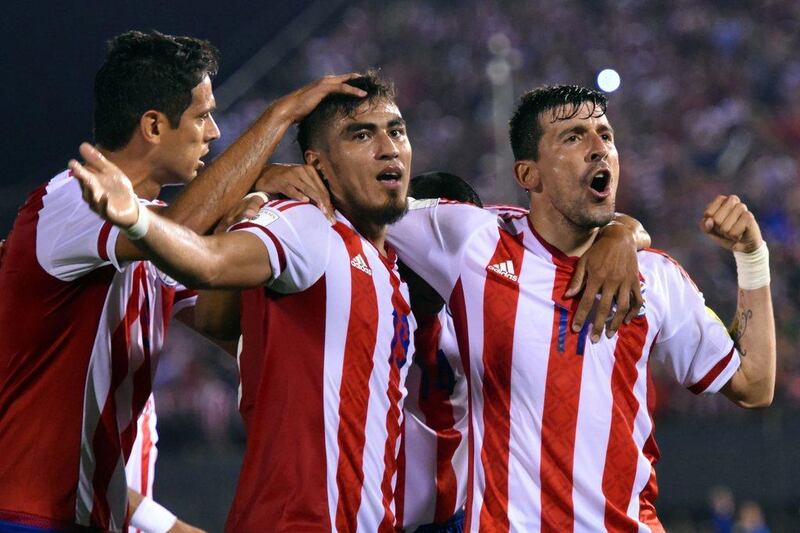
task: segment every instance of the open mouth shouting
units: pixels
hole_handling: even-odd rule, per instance
[[[611,174],[609,168],[600,167],[592,172],[589,176],[589,189],[592,195],[599,199],[603,199],[609,196],[611,191]]]

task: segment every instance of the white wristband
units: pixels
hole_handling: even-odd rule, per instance
[[[741,289],[748,290],[754,290],[769,285],[770,281],[769,260],[769,254],[767,246],[764,241],[761,246],[755,251],[748,253],[734,251],[734,255],[737,267],[738,281],[738,285]]]
[[[130,525],[146,533],[165,533],[171,529],[177,521],[177,517],[165,508],[150,498],[144,497],[131,517]]]
[[[262,205],[268,203],[270,200],[270,196],[266,193],[261,191],[258,191],[247,194],[244,198],[245,199],[249,199],[253,197],[258,197],[262,199],[263,203]]]
[[[150,218],[150,214],[149,210],[145,205],[139,204],[138,217],[136,222],[131,226],[125,229],[124,232],[129,240],[139,240],[145,236],[149,228]]]

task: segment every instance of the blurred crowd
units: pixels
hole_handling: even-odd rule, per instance
[[[757,216],[770,246],[779,353],[778,387],[774,409],[800,409],[800,299],[800,149],[800,31],[800,2],[764,0],[756,9],[747,1],[680,0],[666,3],[639,0],[504,2],[410,0],[388,3],[350,2],[257,84],[245,97],[218,117],[224,135],[218,150],[245,128],[272,98],[318,75],[378,67],[397,84],[399,104],[408,123],[414,151],[414,171],[445,170],[462,175],[474,183],[487,203],[522,203],[525,199],[512,183],[506,127],[517,96],[541,84],[575,83],[595,87],[597,72],[613,67],[621,76],[621,88],[610,94],[609,116],[615,131],[623,169],[617,208],[638,217],[652,235],[654,246],[667,250],[680,261],[703,290],[709,305],[728,323],[735,312],[736,283],[733,259],[707,239],[697,227],[703,208],[716,194],[739,194]],[[724,398],[696,400],[656,368],[658,388],[657,415],[739,416]],[[235,389],[200,366],[180,381],[194,390],[198,379],[216,399],[234,417]],[[161,410],[205,410],[186,399],[192,396],[163,388],[162,396],[182,399],[161,403]],[[287,161],[298,161],[296,144],[285,142],[277,158]],[[228,426],[225,416],[216,416],[219,425]],[[166,357],[165,374],[172,365]],[[161,380],[179,388],[173,380]]]

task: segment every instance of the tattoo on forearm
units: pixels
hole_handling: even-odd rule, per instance
[[[746,356],[746,350],[741,345],[741,340],[744,336],[746,332],[748,324],[753,315],[752,309],[743,309],[738,317],[732,333],[734,344],[742,357]]]

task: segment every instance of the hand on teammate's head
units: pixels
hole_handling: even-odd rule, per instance
[[[706,233],[722,247],[733,251],[750,253],[754,251],[760,247],[763,241],[759,226],[754,216],[737,195],[718,195],[705,209],[701,223],[702,230]]]
[[[293,123],[298,123],[311,113],[324,98],[335,93],[349,95],[360,99],[368,94],[365,91],[347,83],[347,81],[362,76],[356,72],[343,75],[326,76],[298,89],[276,101],[273,106],[276,111],[289,117]]]

